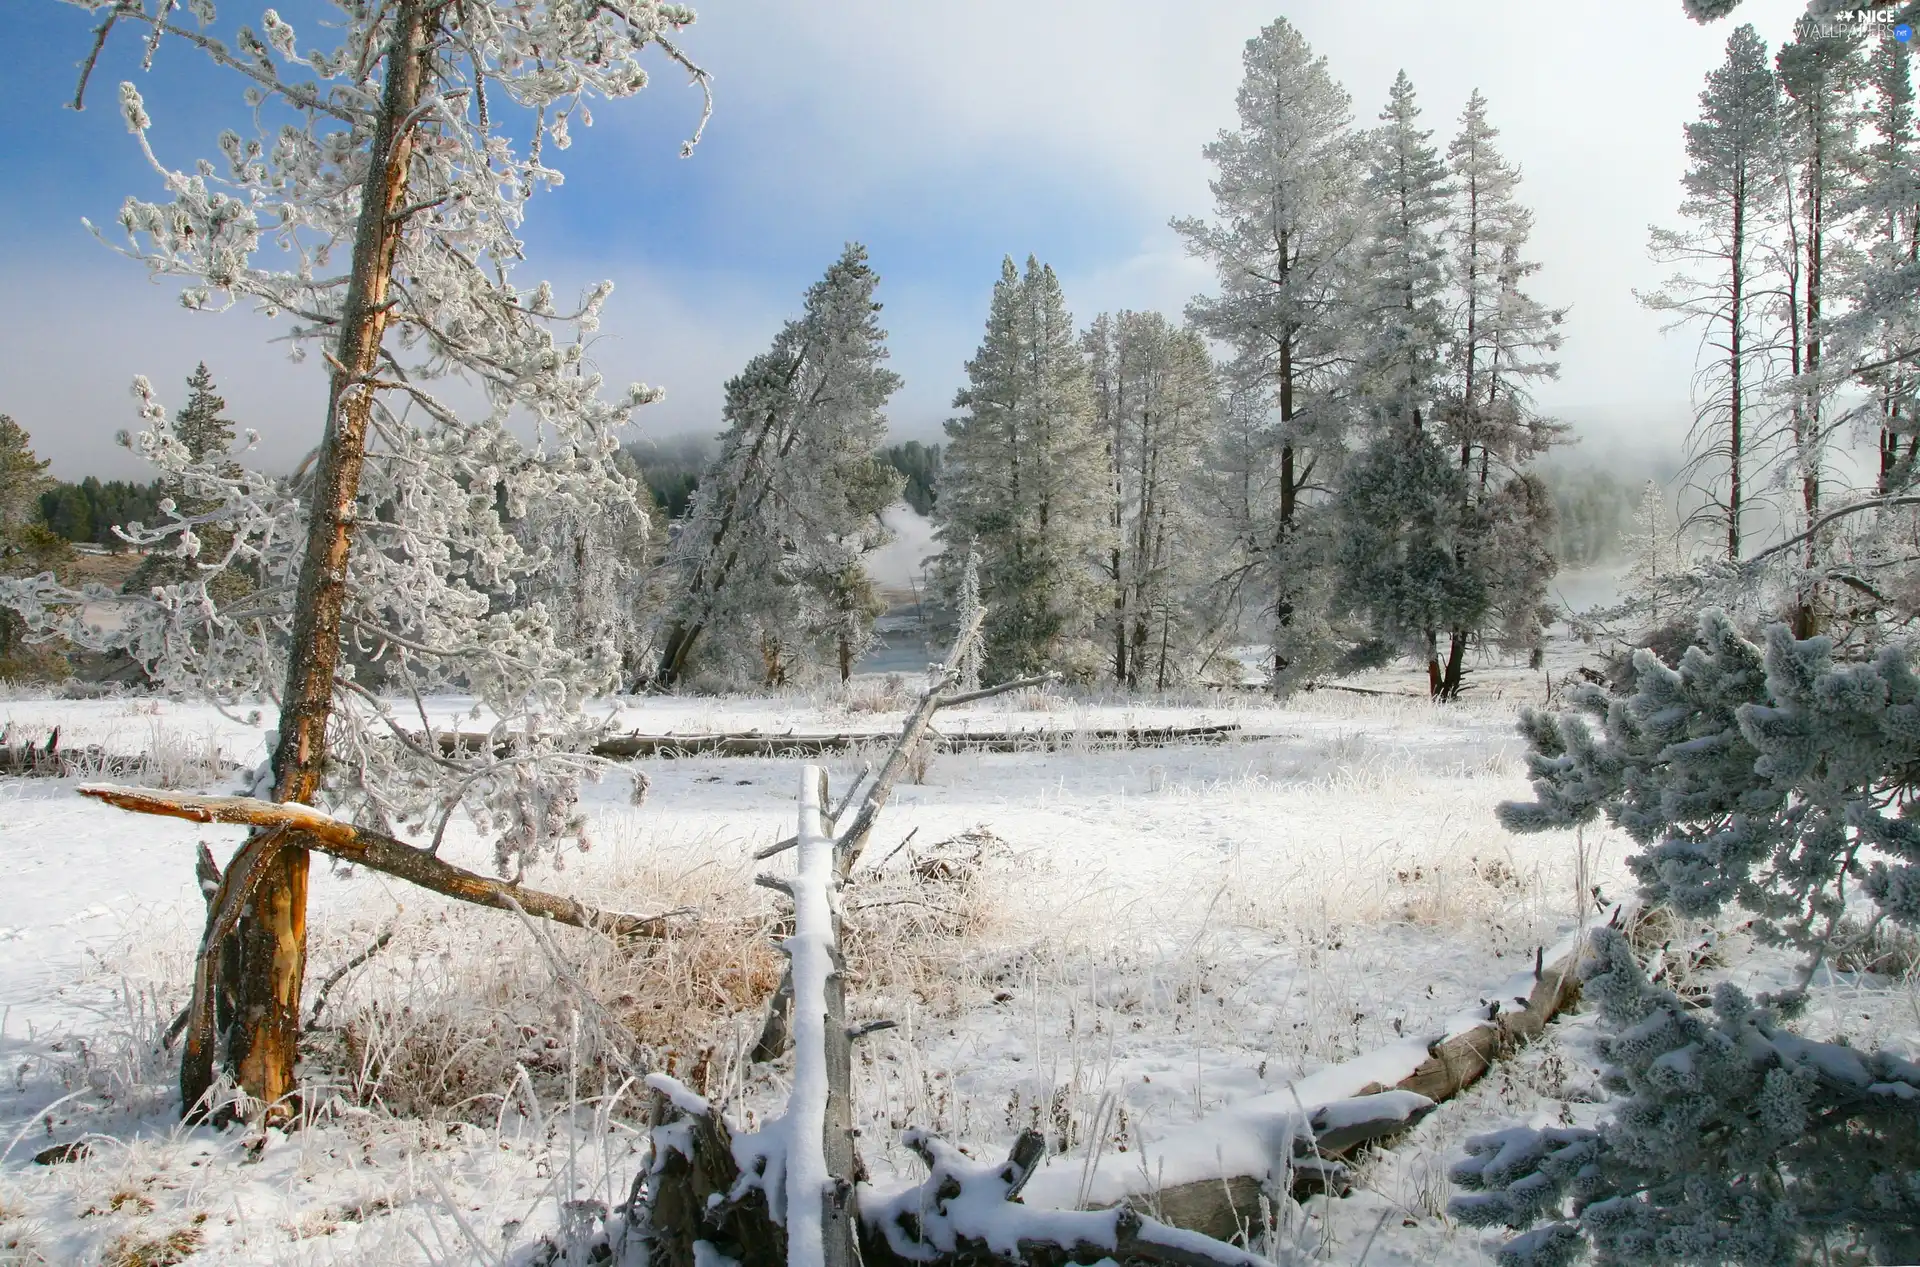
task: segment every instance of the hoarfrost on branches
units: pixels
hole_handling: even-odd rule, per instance
[[[373,396],[368,450],[358,496],[342,637],[349,643],[336,675],[327,796],[367,824],[431,832],[436,845],[457,807],[494,838],[504,872],[579,834],[577,783],[593,764],[578,753],[595,725],[580,704],[613,681],[620,655],[607,630],[580,642],[544,603],[523,597],[556,562],[521,526],[531,513],[599,520],[612,508],[645,529],[641,483],[614,463],[620,426],[660,393],[639,383],[608,394],[584,353],[613,287],[604,281],[565,306],[548,283],[519,284],[519,226],[532,195],[562,178],[543,158],[546,143],[565,149],[571,119],[587,122],[590,99],[629,97],[649,81],[641,59],[653,45],[706,84],[672,40],[693,12],[656,0],[579,4],[552,2],[443,6],[427,17],[421,103],[406,122],[414,147],[390,278],[388,330],[377,373],[343,388]],[[225,41],[211,30],[212,6],[70,0],[104,18],[147,28],[149,62],[165,36],[244,78],[253,129],[219,136],[220,160],[175,170],[155,150],[152,118],[133,84],[119,89],[124,120],[166,193],[160,202],[128,197],[119,214],[120,250],[157,277],[180,278],[187,307],[217,310],[244,303],[281,322],[295,360],[314,350],[330,366],[347,299],[347,261],[360,221],[383,85],[374,76],[397,16],[390,6],[333,0],[334,47],[302,51],[293,28],[272,10]],[[131,444],[182,491],[159,524],[125,526],[126,540],[194,561],[198,573],[128,602],[115,628],[89,623],[85,605],[110,598],[103,589],[67,590],[49,575],[0,583],[0,601],[19,610],[38,634],[131,653],[160,688],[228,699],[275,695],[287,674],[295,581],[305,537],[313,457],[286,479],[244,468],[243,454],[192,456],[144,378],[134,385],[144,425]],[[480,742],[442,742],[423,699],[449,689],[467,692],[491,729]],[[485,408],[464,417],[441,392],[455,380]],[[218,602],[221,576],[244,570],[245,595]]]

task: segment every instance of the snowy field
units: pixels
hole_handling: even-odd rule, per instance
[[[1323,1067],[1447,1025],[1591,912],[1583,887],[1625,896],[1624,839],[1606,830],[1512,837],[1493,821],[1495,803],[1526,794],[1513,710],[1547,696],[1547,673],[1488,668],[1464,704],[1436,711],[1404,670],[1353,683],[1378,695],[1316,690],[1282,709],[1254,694],[1134,702],[1018,696],[941,715],[940,728],[1064,731],[1058,751],[942,755],[887,808],[847,902],[853,1018],[898,1021],[855,1049],[862,1153],[878,1185],[919,1179],[900,1129],[925,1126],[986,1157],[1035,1124],[1071,1148],[1032,1189],[1074,1195],[1088,1145],[1164,1176],[1158,1143],[1222,1106],[1278,1092]],[[171,1062],[155,1041],[184,1000],[203,911],[190,869],[196,839],[224,858],[239,833],[132,817],[75,796],[70,779],[0,782],[0,1263],[522,1263],[568,1200],[620,1201],[641,1161],[644,1101],[595,1055],[617,1017],[624,1060],[667,1067],[750,1122],[780,1106],[785,1068],[746,1060],[776,976],[773,894],[753,886],[752,850],[793,833],[798,761],[701,758],[641,762],[653,785],[641,807],[623,770],[587,790],[594,849],[529,882],[625,911],[696,907],[681,936],[624,956],[588,933],[554,930],[549,953],[514,916],[455,904],[370,873],[341,877],[315,857],[309,992],[386,929],[393,942],[334,989],[307,1051],[316,1124],[287,1136],[176,1125]],[[1585,1021],[1577,1015],[1360,1168],[1355,1195],[1285,1213],[1297,1242],[1334,1263],[1482,1263],[1485,1237],[1445,1220],[1446,1171],[1466,1135],[1509,1120],[1585,1122],[1601,1111]],[[261,719],[164,701],[10,699],[0,709],[13,732],[148,756],[148,780],[225,791],[266,751]],[[854,692],[753,700],[673,698],[609,702],[615,728],[653,733],[871,731],[875,750],[827,759],[841,788],[901,722],[881,681]],[[1916,983],[1860,976],[1825,982],[1809,1028],[1871,1044],[1920,1039]],[[1223,723],[1244,728],[1228,743],[1116,752],[1072,737],[1097,728]],[[1784,970],[1729,929],[1718,973],[1764,987]],[[452,859],[485,870],[491,850],[470,834],[449,840]],[[34,1164],[33,1155],[78,1139],[89,1155],[63,1164]],[[440,700],[433,721],[453,720],[463,702]],[[1557,683],[1577,652],[1566,648],[1550,666]]]

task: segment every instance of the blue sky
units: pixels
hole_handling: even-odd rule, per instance
[[[1687,22],[1677,0],[1615,0],[1604,7],[1543,4],[1536,0],[1320,0],[1283,4],[1206,0],[1179,7],[1137,0],[709,0],[682,42],[714,75],[716,113],[697,155],[682,161],[676,147],[698,116],[699,96],[665,61],[645,94],[601,107],[560,161],[568,182],[530,213],[528,272],[571,288],[607,276],[617,285],[595,354],[610,380],[664,385],[669,397],[643,413],[645,433],[716,430],[722,381],[765,344],[846,239],[865,241],[880,274],[896,369],[908,380],[890,413],[900,435],[933,436],[977,342],[1000,257],[1034,252],[1057,268],[1079,318],[1122,306],[1178,312],[1209,280],[1165,224],[1210,208],[1200,146],[1231,120],[1242,42],[1281,13],[1313,40],[1371,120],[1398,68],[1409,70],[1442,146],[1470,90],[1483,88],[1536,211],[1540,294],[1572,308],[1563,379],[1541,396],[1602,446],[1669,444],[1686,418],[1693,343],[1638,309],[1630,290],[1659,280],[1642,253],[1648,223],[1672,222],[1681,165],[1680,130],[1728,32]],[[217,316],[180,312],[174,293],[85,234],[80,217],[108,224],[125,195],[155,196],[158,187],[113,108],[114,85],[132,77],[146,94],[161,157],[185,167],[222,127],[246,124],[235,78],[172,46],[142,75],[136,39],[118,39],[102,63],[84,114],[65,109],[88,38],[88,15],[54,0],[5,0],[0,27],[14,55],[0,86],[0,241],[0,409],[20,419],[59,474],[140,475],[141,464],[110,442],[134,418],[126,383],[147,372],[171,405],[196,358],[209,361],[240,422],[263,432],[263,464],[285,464],[317,438],[323,383],[315,365],[290,365],[273,345],[271,323],[240,310]],[[1750,0],[1740,13],[1774,42],[1787,33],[1799,0]],[[257,18],[256,7],[224,0],[221,25]],[[308,0],[281,5],[297,25]]]

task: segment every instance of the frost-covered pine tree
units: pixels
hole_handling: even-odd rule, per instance
[[[1645,899],[1688,916],[1710,916],[1735,902],[1754,916],[1758,935],[1807,953],[1806,975],[1863,933],[1847,916],[1850,894],[1868,897],[1883,920],[1920,928],[1920,814],[1913,809],[1920,778],[1920,685],[1906,648],[1886,648],[1870,663],[1836,662],[1828,638],[1795,640],[1785,624],[1768,628],[1764,649],[1744,639],[1724,613],[1708,610],[1676,667],[1644,649],[1635,652],[1633,690],[1617,696],[1595,685],[1576,689],[1563,713],[1522,712],[1535,800],[1501,804],[1499,818],[1511,830],[1528,831],[1578,825],[1603,814],[1643,847],[1629,862]]]
[[[188,538],[176,540],[174,549],[150,552],[122,587],[128,593],[145,594],[158,585],[177,584],[195,577],[200,569],[197,555],[204,554],[208,560],[225,560],[233,535],[212,513],[219,509],[218,499],[191,496],[182,479],[162,480],[161,494],[175,503],[174,513],[200,524],[192,535],[197,556],[189,559],[178,552]],[[187,381],[188,399],[171,421],[171,437],[181,445],[190,464],[219,465],[229,477],[239,475],[239,467],[228,458],[236,439],[235,424],[223,416],[227,402],[218,394],[209,368],[201,361]],[[243,570],[226,566],[214,582],[214,598],[228,603],[249,588]]]
[[[1688,475],[1707,501],[1696,517],[1719,527],[1729,562],[1741,559],[1754,474],[1766,462],[1770,438],[1755,416],[1754,402],[1768,375],[1771,338],[1765,328],[1768,243],[1783,214],[1782,97],[1763,42],[1752,25],[1742,25],[1730,35],[1724,64],[1711,73],[1700,97],[1700,117],[1685,128],[1688,161],[1681,212],[1687,227],[1651,230],[1649,255],[1676,270],[1659,290],[1639,297],[1653,311],[1671,314],[1674,326],[1695,325],[1703,330]]]
[[[1653,1263],[1770,1267],[1833,1262],[1913,1263],[1920,1257],[1920,1068],[1897,1053],[1803,1040],[1787,1026],[1804,997],[1752,998],[1723,982],[1707,1014],[1647,980],[1624,934],[1607,927],[1596,931],[1582,973],[1582,997],[1598,1010],[1604,1085],[1617,1097],[1611,1116],[1596,1129],[1515,1127],[1472,1138],[1450,1177],[1471,1193],[1451,1201],[1448,1213],[1469,1226],[1520,1230],[1495,1256],[1501,1267],[1565,1267],[1591,1250],[1599,1267],[1633,1267]]]
[[[1488,586],[1466,556],[1480,524],[1465,471],[1443,451],[1433,425],[1448,337],[1444,233],[1452,195],[1445,167],[1423,128],[1412,83],[1402,71],[1371,141],[1366,193],[1374,218],[1355,286],[1357,332],[1350,375],[1353,391],[1371,427],[1368,448],[1346,465],[1337,494],[1339,609],[1364,615],[1378,637],[1427,662],[1432,695],[1457,692],[1457,678],[1442,673],[1437,639],[1448,630],[1476,627],[1488,610]]]
[[[1445,234],[1453,191],[1447,170],[1432,143],[1432,131],[1420,127],[1421,113],[1412,82],[1402,70],[1393,85],[1378,128],[1369,136],[1365,199],[1372,211],[1371,233],[1362,252],[1354,295],[1359,308],[1353,383],[1377,432],[1398,428],[1421,430],[1432,419],[1449,332],[1445,303],[1447,286]]]
[[[1782,141],[1787,174],[1784,317],[1791,382],[1785,389],[1793,484],[1801,528],[1807,531],[1801,559],[1806,573],[1796,586],[1792,623],[1800,637],[1812,636],[1822,623],[1822,586],[1816,578],[1822,563],[1824,534],[1817,530],[1836,394],[1846,383],[1844,360],[1837,375],[1825,359],[1839,279],[1851,250],[1841,211],[1855,200],[1855,173],[1859,164],[1857,91],[1863,72],[1859,38],[1849,32],[1831,32],[1803,17],[1793,39],[1779,50],[1775,65],[1786,103]]]
[[[1920,302],[1914,295],[1920,291],[1920,130],[1916,129],[1915,96],[1911,56],[1897,41],[1881,40],[1868,52],[1867,73],[1870,91],[1867,119],[1872,138],[1864,147],[1855,234],[1862,256],[1849,285],[1851,310],[1838,333],[1863,369],[1858,377],[1871,394],[1877,457],[1876,495],[1884,497],[1913,480],[1920,437]]]
[[[1111,489],[1110,542],[1101,573],[1112,599],[1101,641],[1108,647],[1108,670],[1116,684],[1163,688],[1199,667],[1219,619],[1205,574],[1214,556],[1210,531],[1217,522],[1203,501],[1207,491],[1202,468],[1210,453],[1219,412],[1212,360],[1198,332],[1176,327],[1159,313],[1124,312],[1098,317],[1084,336],[1092,371],[1097,425],[1106,437]]]
[[[1088,368],[1059,284],[1051,268],[1030,257],[1023,275],[1007,257],[995,287],[983,342],[967,365],[968,383],[954,398],[961,415],[947,422],[941,493],[935,508],[935,533],[943,545],[935,577],[952,605],[970,548],[979,551],[981,593],[986,607],[982,675],[992,683],[1052,669],[1083,678],[1098,672],[1093,639],[1101,595],[1095,570],[1107,548],[1109,504],[1104,440],[1096,427]]]
[[[1542,418],[1532,406],[1531,387],[1538,380],[1557,377],[1563,313],[1538,302],[1523,286],[1539,267],[1524,256],[1534,217],[1518,198],[1519,173],[1499,154],[1486,100],[1477,90],[1470,98],[1447,156],[1455,200],[1447,233],[1451,343],[1447,376],[1437,414],[1442,441],[1466,473],[1475,533],[1465,548],[1465,560],[1483,576],[1489,599],[1482,627],[1451,628],[1440,694],[1451,697],[1460,690],[1463,656],[1469,639],[1486,633],[1508,650],[1541,651],[1547,587],[1558,567],[1549,544],[1554,530],[1553,502],[1540,481],[1526,472],[1529,464],[1563,436],[1566,428]]]
[[[144,379],[135,384],[146,426],[132,443],[190,495],[218,509],[127,531],[141,545],[174,542],[202,573],[131,605],[119,629],[88,626],[83,610],[98,593],[65,591],[49,576],[0,584],[0,597],[39,630],[131,653],[162,686],[221,698],[276,697],[281,719],[256,790],[277,800],[322,804],[368,825],[439,835],[463,809],[510,875],[580,833],[576,789],[593,764],[577,753],[596,724],[578,705],[613,679],[613,648],[571,649],[543,607],[511,605],[517,586],[549,563],[510,531],[529,503],[611,506],[635,502],[642,491],[612,464],[621,424],[656,393],[637,385],[606,400],[583,355],[611,286],[562,307],[550,286],[518,283],[521,221],[532,195],[559,179],[545,160],[589,120],[592,98],[626,98],[646,85],[649,48],[691,69],[672,39],[693,13],[655,0],[579,5],[558,0],[332,1],[327,45],[304,44],[276,11],[222,34],[210,0],[75,0],[100,15],[102,44],[122,25],[141,32],[149,65],[164,45],[191,50],[244,85],[244,128],[221,133],[218,156],[175,170],[152,145],[153,120],[133,83],[119,87],[121,114],[165,194],[159,203],[129,197],[118,215],[123,250],[154,275],[179,278],[190,310],[252,305],[329,379],[329,403],[315,450],[289,481],[191,458]],[[251,836],[225,872],[247,878],[238,925],[217,972],[197,982],[182,1064],[183,1101],[191,1112],[212,1084],[218,1054],[250,1099],[283,1113],[293,1093],[304,967],[307,850],[274,831]],[[413,700],[457,687],[497,719],[487,739],[445,754]],[[463,417],[435,391],[449,377],[483,396],[484,409]],[[239,566],[258,584],[228,608],[215,596],[217,575]],[[375,660],[405,709],[358,680],[354,661]],[[199,529],[215,523],[232,538],[224,559],[207,559]]]
[[[659,620],[658,657],[650,684],[664,688],[680,685],[703,663],[721,679],[778,685],[803,676],[831,657],[844,676],[867,644],[879,606],[861,560],[888,539],[878,515],[899,495],[899,475],[876,457],[887,433],[883,406],[901,382],[885,365],[888,353],[874,295],[879,280],[862,246],[851,244],[807,294],[802,315],[784,326],[768,351],[757,356],[727,385],[720,453],[701,479],[686,520],[664,570],[671,596]]]
[[[1341,393],[1350,315],[1349,284],[1364,231],[1359,185],[1364,163],[1348,95],[1295,26],[1279,18],[1246,43],[1236,107],[1239,125],[1205,146],[1204,155],[1213,166],[1214,218],[1174,221],[1190,252],[1213,264],[1220,294],[1194,298],[1187,319],[1232,352],[1225,373],[1233,406],[1215,467],[1229,473],[1216,498],[1232,548],[1217,578],[1224,593],[1252,593],[1269,616],[1272,684],[1280,690],[1318,673],[1338,651],[1327,618],[1332,595],[1325,563],[1331,533],[1323,503],[1349,443],[1350,414]]]

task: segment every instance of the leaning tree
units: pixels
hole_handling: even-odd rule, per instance
[[[269,815],[233,857],[211,898],[182,1062],[182,1099],[192,1112],[215,1083],[218,1053],[248,1099],[284,1110],[292,1101],[305,942],[308,848],[325,822],[393,844],[389,831],[431,831],[434,845],[398,860],[449,892],[500,905],[499,886],[431,856],[456,811],[493,836],[503,875],[578,834],[580,701],[614,677],[611,646],[575,647],[541,605],[514,602],[516,589],[548,560],[512,530],[528,506],[638,504],[640,485],[613,464],[619,425],[658,393],[637,384],[607,400],[583,353],[611,287],[603,283],[563,310],[549,284],[516,284],[521,217],[535,192],[560,180],[547,160],[589,116],[591,99],[629,97],[648,83],[643,59],[654,46],[706,88],[706,77],[673,43],[693,12],[655,0],[332,0],[331,48],[303,45],[279,13],[219,35],[211,0],[70,0],[100,16],[73,105],[83,107],[91,74],[117,31],[138,30],[144,70],[164,45],[185,45],[243,83],[249,124],[220,134],[218,156],[176,171],[153,148],[149,112],[132,82],[118,89],[124,120],[165,190],[161,201],[126,200],[119,249],[156,275],[183,279],[186,307],[211,311],[249,303],[279,324],[297,359],[315,352],[330,381],[320,441],[290,480],[193,459],[142,379],[135,385],[149,426],[134,440],[189,496],[165,505],[166,523],[128,528],[130,538],[197,562],[197,574],[137,602],[119,630],[88,628],[82,604],[102,595],[61,589],[50,576],[8,583],[0,597],[42,631],[128,649],[162,685],[229,698],[261,694],[277,701],[280,721],[252,791],[275,802],[328,805],[334,817]],[[422,699],[458,684],[497,719],[486,741],[464,744],[435,734]],[[214,581],[238,567],[254,581],[243,598],[222,606]],[[441,384],[471,407],[459,413]]]

